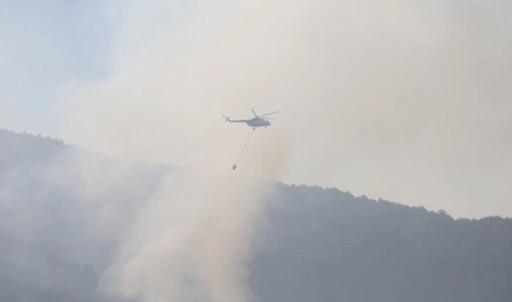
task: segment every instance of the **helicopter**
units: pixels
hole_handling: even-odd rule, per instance
[[[273,118],[262,118],[279,112],[281,111],[276,111],[274,112],[261,115],[257,115],[255,111],[251,108],[252,113],[253,111],[254,117],[250,119],[234,120],[230,119],[230,117],[224,116],[223,117],[225,118],[225,122],[236,123],[245,123],[254,130],[258,127],[262,127],[266,128],[272,124],[269,120],[273,120]]]

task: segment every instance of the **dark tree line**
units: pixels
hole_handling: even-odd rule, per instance
[[[422,208],[413,208],[382,200],[375,201],[362,197],[357,198],[348,193],[333,189],[324,189],[301,186],[297,187],[282,186],[268,209],[271,227],[266,227],[260,238],[268,237],[272,239],[259,245],[259,251],[251,267],[251,286],[263,301],[444,301],[448,302],[465,301],[512,301],[512,220],[494,217],[477,220],[460,219],[454,220],[444,212],[430,212]]]

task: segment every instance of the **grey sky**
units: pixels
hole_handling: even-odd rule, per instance
[[[512,207],[506,203],[512,192],[507,180],[512,170],[510,132],[511,122],[510,89],[511,65],[510,6],[507,2],[437,1],[316,1],[235,2],[231,1],[185,3],[153,0],[124,3],[96,1],[79,8],[68,0],[44,6],[35,1],[26,7],[13,1],[4,11],[2,42],[13,47],[1,48],[2,85],[0,105],[3,127],[60,136],[81,146],[122,157],[192,166],[204,158],[204,151],[219,155],[216,163],[207,162],[214,168],[229,167],[247,135],[246,128],[224,126],[220,114],[247,114],[252,106],[259,111],[283,110],[272,129],[258,135],[245,155],[244,169],[251,167],[250,158],[260,157],[286,164],[286,170],[258,171],[260,175],[290,182],[334,186],[360,194],[436,209],[444,208],[455,216],[512,215]]]
[[[0,69],[0,117],[4,127],[19,131],[26,131],[51,135],[58,135],[55,122],[58,116],[56,101],[60,92],[60,86],[69,81],[87,81],[96,80],[106,75],[105,63],[108,57],[110,34],[104,1],[6,1],[0,2]]]

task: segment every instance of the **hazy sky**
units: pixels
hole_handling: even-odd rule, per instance
[[[508,180],[512,170],[510,131],[512,126],[511,90],[508,86],[512,75],[510,3],[506,1],[349,1],[280,0],[276,1],[100,1],[0,1],[0,127],[60,137],[83,147],[122,157],[190,166],[202,158],[201,152],[217,152],[219,160],[212,167],[231,165],[249,130],[238,125],[226,126],[220,114],[248,114],[252,106],[260,112],[282,110],[273,127],[255,137],[240,166],[250,167],[250,159],[259,156],[286,163],[286,171],[259,171],[260,175],[290,182],[334,186],[359,194],[435,209],[443,208],[455,216],[512,215],[512,206],[508,203],[512,190]]]

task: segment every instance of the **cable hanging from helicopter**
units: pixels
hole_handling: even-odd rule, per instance
[[[252,137],[255,132],[253,132],[255,131],[251,132],[248,138],[244,144],[237,157],[232,167],[232,168],[234,171],[237,167],[237,163],[245,149]]]

